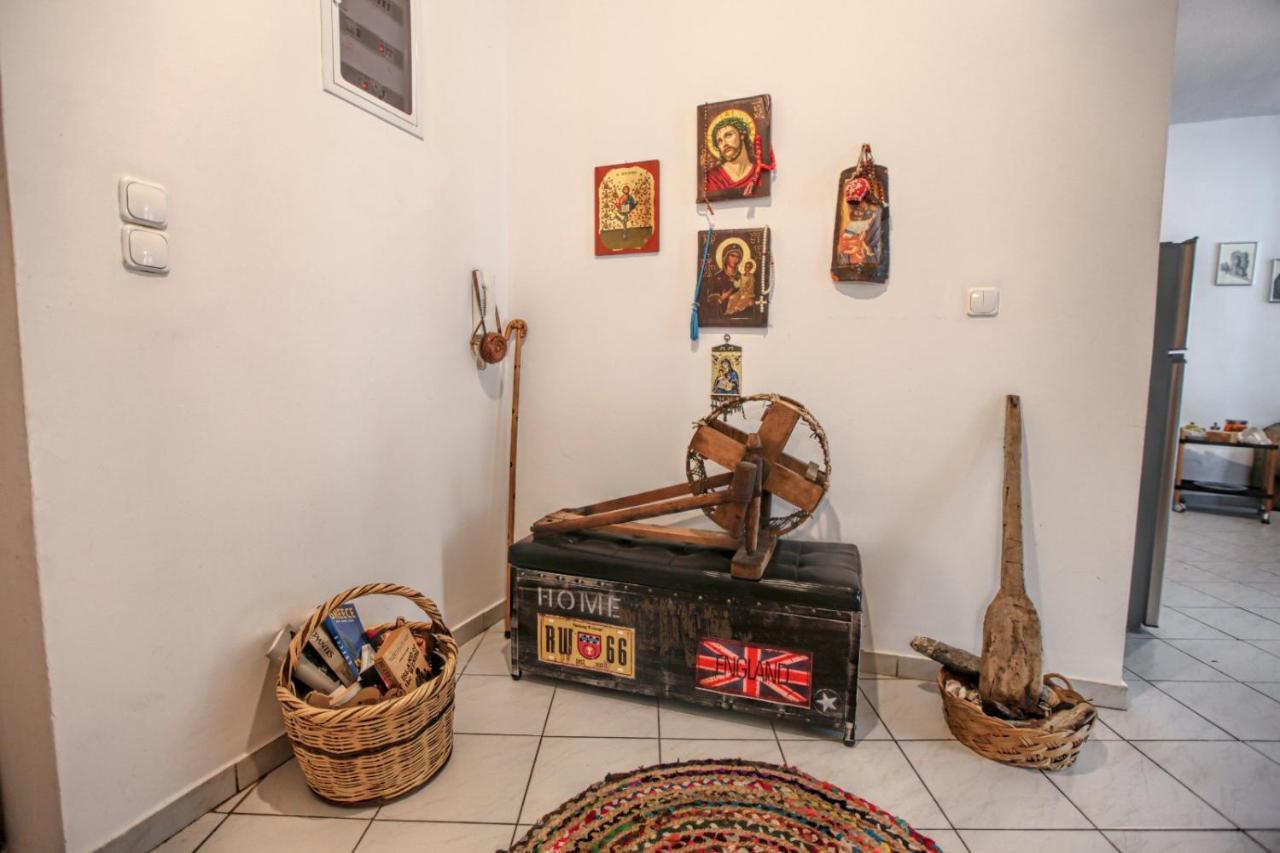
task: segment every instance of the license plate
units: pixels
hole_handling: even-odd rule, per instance
[[[635,655],[634,629],[591,622],[549,614],[539,613],[538,618],[538,658],[541,662],[606,673],[634,680]]]

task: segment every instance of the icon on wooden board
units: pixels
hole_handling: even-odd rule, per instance
[[[659,250],[659,160],[595,167],[595,255],[600,256],[631,253],[651,253]]]
[[[698,323],[700,327],[765,327],[768,323],[768,315],[773,286],[769,228],[735,229],[699,232],[697,252],[699,281],[698,294]]]
[[[771,143],[771,98],[768,94],[753,97],[702,105],[698,109],[698,189],[697,200],[701,202],[731,199],[769,197],[771,187],[771,173],[776,166]]]

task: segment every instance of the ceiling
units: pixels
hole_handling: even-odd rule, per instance
[[[1174,64],[1173,100],[1170,121],[1174,123],[1194,122],[1245,116],[1280,114],[1280,0],[1180,0]]]

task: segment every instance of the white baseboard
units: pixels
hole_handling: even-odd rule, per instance
[[[860,670],[868,674],[932,681],[940,665],[929,659],[913,655],[884,652],[863,651],[861,655]],[[1123,682],[1115,683],[1097,681],[1067,676],[1075,690],[1100,707],[1124,710],[1128,709],[1128,685]]]

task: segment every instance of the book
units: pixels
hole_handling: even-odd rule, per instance
[[[318,628],[313,631],[308,640],[308,645],[323,659],[327,666],[337,677],[343,685],[350,685],[355,679],[345,659],[333,641],[324,630]]]
[[[424,671],[426,664],[421,651],[411,631],[405,626],[390,632],[385,636],[375,659],[375,666],[389,688],[397,688],[407,691],[414,689],[418,684],[419,672]]]
[[[359,662],[362,647],[367,641],[364,636],[364,628],[354,604],[346,604],[337,608],[325,619],[324,626],[352,673],[360,673]]]

